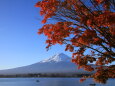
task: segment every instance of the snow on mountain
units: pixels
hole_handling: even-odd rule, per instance
[[[47,62],[56,62],[67,61],[67,62],[71,60],[70,57],[69,57],[66,55],[62,53],[58,53],[60,54],[57,54],[53,56],[50,58],[46,59],[40,62],[44,62],[42,63]]]
[[[76,65],[75,64],[71,62],[71,58],[66,55],[62,53],[58,54],[57,54],[53,56],[52,57],[39,62],[31,65],[21,67],[10,69],[4,70],[0,70],[0,74],[20,74],[35,73],[89,73],[91,72],[87,72],[82,69],[78,70],[77,69]]]

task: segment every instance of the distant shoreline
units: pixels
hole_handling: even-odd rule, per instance
[[[32,78],[32,77],[36,78],[41,77],[39,78],[46,77],[53,78],[57,77],[62,78],[67,78],[65,77],[70,78],[75,78],[73,77],[79,78],[85,76],[89,76],[93,74],[71,74],[57,73],[42,73],[44,74],[39,73],[37,74],[13,74],[9,75],[11,74],[7,75],[9,74],[0,75],[0,78]]]

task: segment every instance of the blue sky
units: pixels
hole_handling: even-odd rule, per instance
[[[41,22],[42,18],[39,14],[39,9],[34,7],[35,3],[39,0],[0,0],[0,69],[5,69],[18,67],[27,65],[35,63],[40,61],[41,60],[51,56],[57,53],[61,53],[62,52],[70,56],[72,54],[64,51],[64,47],[62,46],[57,45],[52,47],[51,50],[47,51],[46,51],[45,47],[46,47],[45,41],[46,37],[42,35],[37,35],[37,32],[40,27],[42,27],[42,26]]]

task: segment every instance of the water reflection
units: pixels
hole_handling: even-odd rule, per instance
[[[82,83],[79,82],[79,78],[0,78],[0,86],[89,86],[89,84],[93,84],[94,82],[93,83],[92,79],[89,79],[85,81]],[[99,83],[94,86],[114,86],[115,84],[114,79],[110,79],[107,84],[103,85],[104,84],[99,84]]]

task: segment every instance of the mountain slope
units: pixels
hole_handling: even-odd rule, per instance
[[[58,53],[60,54],[57,54],[49,58],[42,61],[40,62],[67,62],[71,60],[70,57],[62,53]]]
[[[81,69],[79,70],[78,71],[76,65],[69,60],[71,60],[70,57],[69,57],[66,55],[62,53],[61,54],[57,54],[48,59],[46,59],[37,63],[30,65],[16,68],[4,70],[0,70],[0,74],[20,74],[35,73],[90,73],[88,72],[87,72]]]

